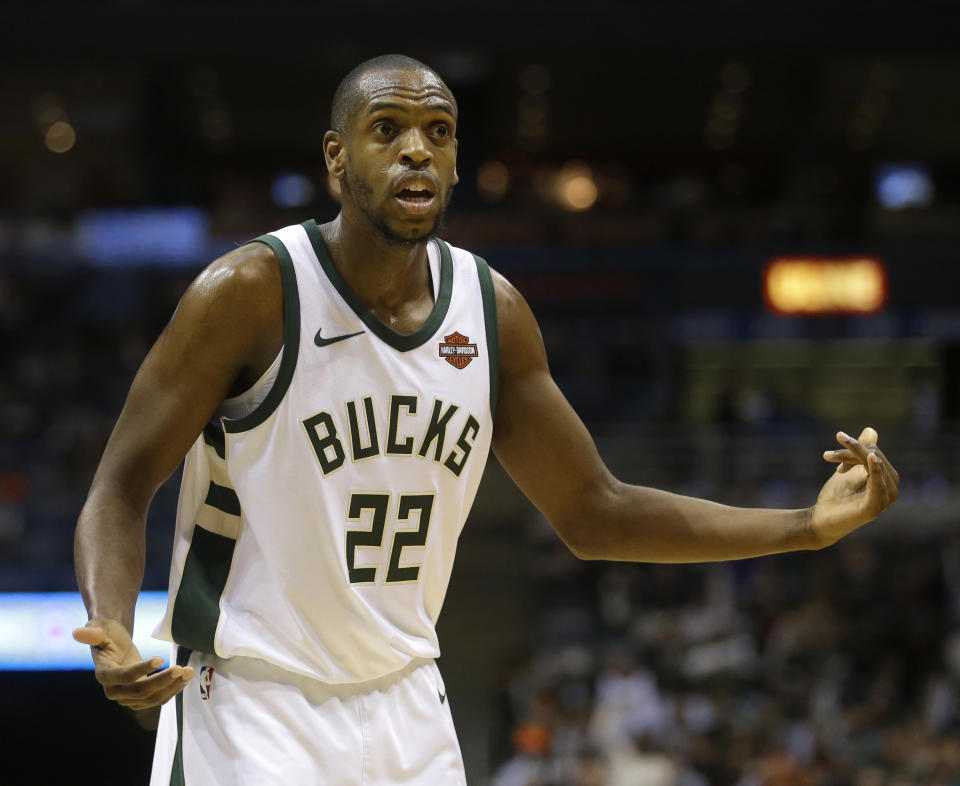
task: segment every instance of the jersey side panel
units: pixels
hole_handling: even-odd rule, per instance
[[[154,631],[154,636],[203,652],[216,653],[216,633],[222,616],[220,603],[232,564],[236,540],[241,524],[241,509],[227,469],[225,435],[221,421],[215,418],[205,428],[185,458],[178,508],[166,612]],[[271,236],[264,236],[250,242],[262,242],[271,247],[278,256],[283,287],[284,317],[284,349],[277,377],[262,403],[241,421],[250,424],[262,421],[283,396],[295,365],[299,331],[299,317],[296,281],[292,263],[282,242]]]
[[[215,652],[214,637],[220,617],[219,601],[223,591],[239,528],[239,503],[230,483],[223,454],[223,436],[218,424],[210,423],[186,456],[179,502],[167,611],[153,635],[202,651]]]

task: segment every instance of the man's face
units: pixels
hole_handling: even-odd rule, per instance
[[[414,243],[436,232],[458,178],[456,172],[456,110],[450,90],[431,72],[399,70],[370,73],[361,82],[361,96],[349,116],[344,134],[346,156],[345,183],[345,204],[349,198],[391,242]]]

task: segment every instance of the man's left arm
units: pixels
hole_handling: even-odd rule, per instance
[[[580,558],[648,562],[695,562],[737,559],[801,549],[820,549],[874,518],[896,500],[899,476],[876,446],[877,432],[866,428],[858,440],[838,434],[842,449],[824,453],[825,459],[839,464],[811,509],[783,510],[738,508],[618,481],[609,471],[598,454],[592,438],[551,377],[543,344],[535,318],[521,295],[502,277],[494,272],[500,340],[500,376],[493,445],[498,460],[529,499],[538,507],[571,550]]]

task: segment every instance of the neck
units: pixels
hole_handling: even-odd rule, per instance
[[[332,222],[319,226],[334,264],[349,286],[366,305],[384,318],[401,311],[407,303],[430,293],[429,270],[427,251],[428,238],[409,244],[389,240],[362,215],[354,218],[342,212]]]

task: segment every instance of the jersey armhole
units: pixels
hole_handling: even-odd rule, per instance
[[[488,264],[484,259],[474,254],[473,256],[476,264],[481,291],[481,295],[483,308],[489,367],[489,387],[491,419],[495,418],[495,411],[498,398],[499,363],[499,338],[495,290]]]
[[[300,303],[295,270],[288,250],[278,238],[268,234],[254,239],[248,242],[260,242],[270,247],[276,254],[280,267],[283,295],[283,335],[284,339],[281,362],[275,381],[263,401],[250,413],[237,419],[221,418],[225,433],[235,433],[249,430],[263,423],[276,409],[289,387],[296,366],[300,340]]]

